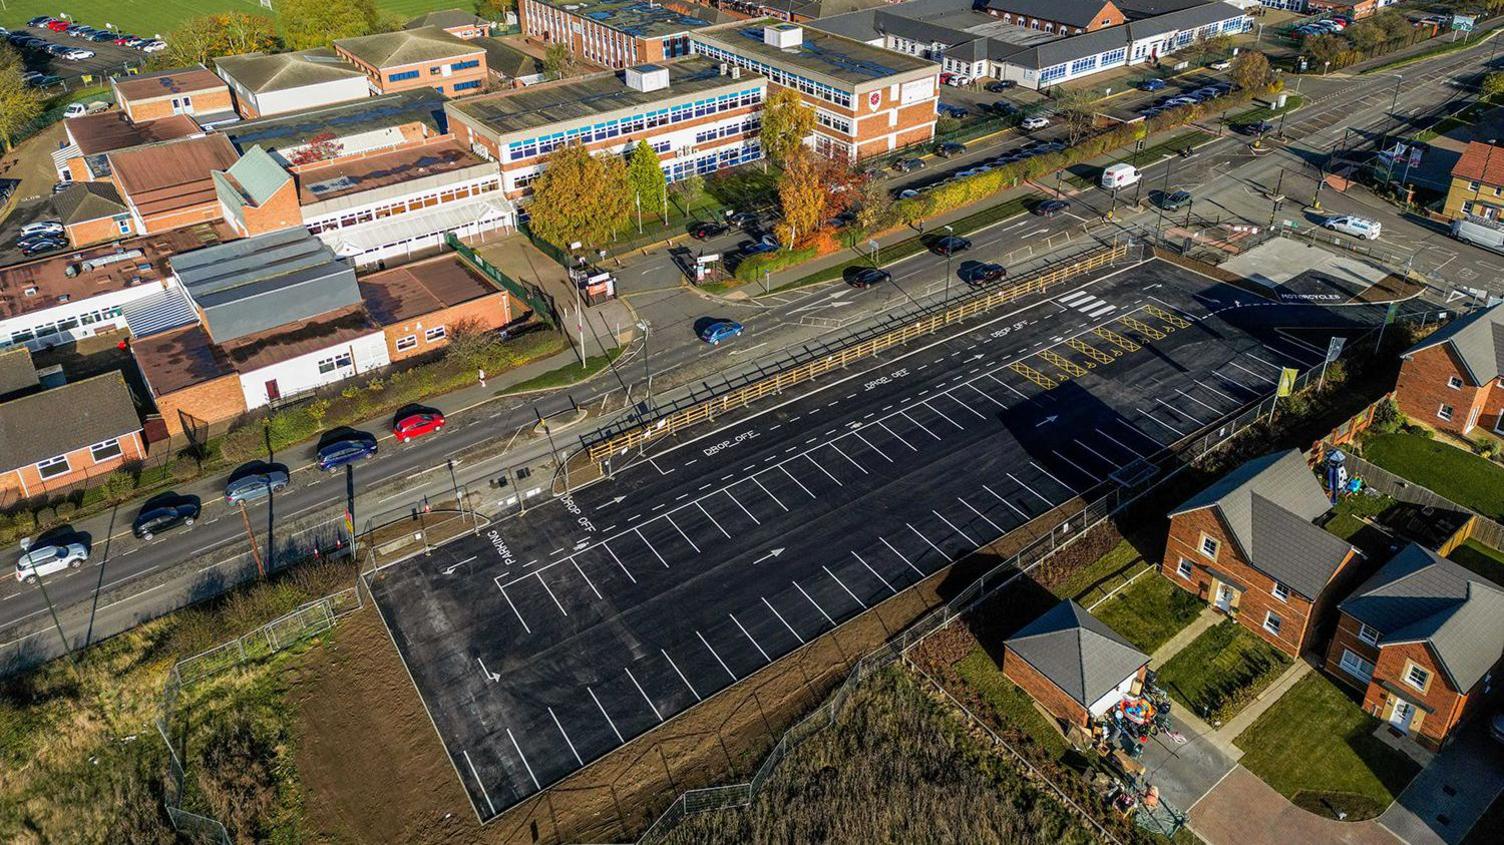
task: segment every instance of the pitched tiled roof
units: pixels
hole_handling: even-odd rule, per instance
[[[1331,508],[1318,481],[1297,449],[1255,458],[1232,471],[1169,513],[1171,517],[1208,507],[1216,508],[1229,528],[1245,559],[1256,569],[1280,581],[1303,596],[1314,599],[1323,589],[1352,549],[1349,543],[1313,524]]]
[[[0,466],[9,469],[30,465],[68,452],[139,431],[142,427],[129,391],[120,372],[114,371],[0,404]]]
[[[1504,185],[1504,147],[1481,142],[1474,141],[1469,143],[1464,152],[1452,169],[1452,176],[1495,186]]]
[[[53,207],[60,221],[66,225],[128,213],[128,209],[113,183],[100,181],[96,182],[76,182],[52,198]]]
[[[211,172],[226,170],[240,158],[224,135],[216,134],[113,152],[109,154],[111,168],[127,199],[144,215],[158,214],[191,207],[213,201],[215,196]]]
[[[416,63],[449,59],[480,51],[480,47],[466,40],[458,38],[436,25],[338,40],[334,42],[339,49],[377,68],[393,67]]]
[[[190,67],[165,70],[131,77],[123,77],[115,80],[114,85],[119,94],[132,101],[140,101],[186,93],[194,93],[225,88],[225,82],[202,65],[195,65]]]
[[[1504,654],[1504,589],[1417,544],[1410,543],[1340,605],[1338,609],[1380,632],[1380,645],[1421,642],[1430,645],[1455,689],[1469,691]]]
[[[432,11],[409,20],[405,25],[403,29],[414,29],[432,26],[443,28],[459,27],[469,25],[486,24],[485,20],[473,12],[457,8]]]
[[[1006,646],[1084,707],[1088,707],[1145,665],[1149,658],[1074,601],[1066,601],[1058,604],[1005,641]]]
[[[1401,357],[1408,357],[1423,350],[1443,344],[1447,345],[1461,363],[1474,386],[1481,386],[1504,374],[1504,305],[1496,305],[1453,320],[1404,352]]]
[[[260,93],[285,90],[345,79],[366,77],[359,69],[337,57],[329,48],[317,48],[298,52],[274,54],[254,53],[216,58],[215,63],[221,74],[226,75],[251,92]]]

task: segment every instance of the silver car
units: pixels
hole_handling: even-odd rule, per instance
[[[80,567],[89,557],[89,550],[79,541],[62,544],[48,544],[32,548],[22,555],[16,566],[16,580],[28,583],[35,583],[37,579],[67,569]]]

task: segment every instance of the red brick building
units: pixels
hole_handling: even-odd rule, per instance
[[[132,76],[117,77],[110,80],[118,104],[132,121],[143,122],[179,114],[196,115],[234,114],[233,102],[229,87],[216,75],[201,65]]]
[[[483,91],[488,77],[484,47],[454,36],[435,25],[337,40],[333,44],[335,52],[366,75],[373,96],[429,86],[447,96],[462,96]]]
[[[562,43],[568,46],[571,53],[610,68],[623,68],[646,63],[653,63],[690,55],[688,32],[736,17],[710,7],[683,0],[648,3],[643,0],[596,0],[582,4],[557,0],[520,0],[518,9],[523,32],[530,38],[547,44]]]
[[[528,309],[515,305],[511,296],[469,270],[453,253],[362,277],[358,284],[367,311],[385,332],[390,358],[393,362],[441,350],[457,330],[490,331],[502,328]]]
[[[0,502],[6,503],[97,482],[116,469],[146,457],[146,448],[141,436],[142,425],[121,373],[111,372],[52,389],[36,392],[0,404]]]
[[[131,213],[112,181],[77,182],[52,197],[53,208],[63,226],[71,244],[76,247],[126,238],[136,233]]]
[[[1125,697],[1140,693],[1149,658],[1074,601],[1063,601],[1004,641],[1003,673],[1064,725],[1086,728],[1094,718],[1100,717]]]
[[[139,233],[152,234],[197,223],[222,220],[222,210],[216,195],[212,171],[225,171],[240,158],[224,135],[216,133],[108,153],[112,179],[131,212],[133,224]]]
[[[987,0],[981,10],[1008,23],[1031,29],[1056,33],[1079,34],[1121,25],[1127,22],[1127,16],[1110,0]]]
[[[1318,624],[1357,567],[1359,553],[1350,544],[1314,524],[1331,506],[1300,452],[1291,449],[1248,461],[1170,513],[1170,529],[1161,573],[1173,583],[1194,594],[1286,654],[1296,657],[1313,644]]]
[[[298,188],[292,176],[285,170],[260,146],[253,146],[233,165],[223,172],[213,170],[211,174],[223,218],[240,236],[249,237],[303,224]]]
[[[1402,354],[1402,363],[1394,394],[1395,401],[1402,412],[1418,422],[1464,436],[1479,426],[1497,433],[1503,433],[1504,390],[1500,390],[1500,376],[1504,366],[1504,306],[1493,306],[1453,320]]]
[[[1504,658],[1504,592],[1498,585],[1412,542],[1337,607],[1340,613],[1336,633],[1326,655],[1326,671],[1363,694],[1363,709],[1429,749],[1439,750],[1459,723],[1485,708],[1484,700]]]

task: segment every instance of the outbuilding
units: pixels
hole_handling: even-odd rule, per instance
[[[1142,687],[1149,658],[1074,601],[1061,602],[1004,642],[1003,673],[1041,706],[1064,724],[1086,728],[1128,696],[1136,696]]]

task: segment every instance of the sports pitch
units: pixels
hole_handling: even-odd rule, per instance
[[[98,27],[113,23],[118,30],[144,35],[168,33],[184,19],[217,12],[234,11],[268,14],[274,13],[254,0],[62,0],[9,0],[0,14],[0,24],[12,30],[23,28],[25,22],[36,16],[66,13],[77,22]],[[374,0],[378,9],[391,12],[406,20],[429,11],[453,8],[473,8],[473,3],[462,0]]]

